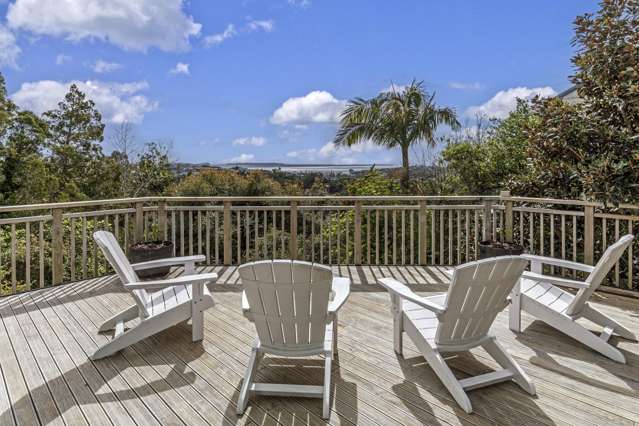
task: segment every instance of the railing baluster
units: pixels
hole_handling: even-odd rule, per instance
[[[38,238],[39,242],[38,246],[39,252],[39,288],[43,288],[45,284],[45,270],[44,247],[44,222],[40,220],[39,225],[39,236]]]
[[[555,250],[555,231],[554,226],[555,218],[554,214],[550,214],[550,257],[554,258]],[[550,266],[550,271],[551,275],[554,274],[554,266]]]
[[[577,260],[577,223],[576,216],[573,216],[572,223],[572,260],[576,262]],[[576,275],[576,271],[574,269],[572,272],[573,277],[577,276]]]
[[[215,228],[214,235],[214,244],[215,260],[215,264],[218,265],[220,264],[219,247],[219,236],[220,232],[219,225],[219,214],[216,210],[214,218],[214,230]]]
[[[620,272],[619,259],[615,264],[615,271],[614,275],[615,279],[615,287],[619,287],[620,276]],[[620,228],[619,219],[615,219],[615,241],[618,241],[620,237]]]
[[[384,264],[388,265],[388,257],[389,259],[388,252],[389,248],[388,247],[388,210],[384,210]]]
[[[188,211],[188,225],[189,227],[188,232],[189,250],[189,254],[191,257],[194,253],[194,248],[193,227],[193,211],[189,210]]]
[[[405,253],[406,255],[405,238],[405,210],[401,209],[403,210],[400,210],[401,218],[401,261],[402,265],[406,265],[406,258]]]
[[[457,209],[456,214],[456,225],[457,237],[456,242],[457,260],[457,264],[461,264],[461,211]]]
[[[540,229],[539,227],[540,234],[539,238],[540,244],[540,255],[544,257],[544,245],[545,247],[544,240],[544,217],[543,213],[539,213],[540,223]]]
[[[184,221],[184,211],[180,210],[179,214],[180,220],[180,256],[185,256],[185,242]]]
[[[210,238],[210,234],[211,216],[210,211],[207,210],[205,213],[205,247],[206,263],[207,265],[211,265]]]
[[[436,256],[436,214],[437,210],[433,209],[431,212],[431,264],[433,265],[437,265]]]
[[[393,223],[392,226],[392,254],[393,264],[396,265],[397,263],[397,210],[393,209],[392,216]]]
[[[202,225],[201,212],[199,209],[197,212],[197,232],[198,246],[198,250],[197,254],[200,255],[203,253],[202,246]]]
[[[632,290],[633,286],[633,248],[633,244],[631,243],[628,249],[628,255],[627,259],[628,267],[628,277],[627,288]],[[633,234],[633,224],[632,220],[628,220],[627,224],[628,226],[628,234]]]
[[[94,276],[98,276],[98,262],[97,249],[97,245],[93,240],[92,245],[92,254],[93,264]],[[98,230],[98,221],[97,216],[93,216],[93,230],[94,232]]]
[[[75,244],[75,218],[71,218],[70,223],[70,238],[69,236],[70,244],[70,253],[69,257],[70,269],[70,277],[71,281],[75,281],[76,277],[75,271],[76,267],[75,262],[76,257],[75,254],[76,249]]]
[[[25,244],[25,273],[26,289],[31,291],[31,229],[30,222],[26,222],[25,227],[25,235],[26,239]]]
[[[465,257],[464,259],[466,263],[470,260],[469,251],[469,236],[470,232],[469,221],[470,212],[467,208],[465,211]]]
[[[83,280],[88,278],[87,262],[88,252],[87,227],[87,221],[86,217],[82,217],[82,245],[81,264]]]
[[[478,253],[479,233],[479,211],[475,209],[474,214],[474,241],[473,239],[474,251],[473,258],[475,261],[478,257]]]
[[[235,214],[236,220],[236,260],[238,265],[242,263],[241,250],[242,243],[241,234],[241,211],[237,209]]]
[[[376,208],[376,216],[375,225],[376,229],[375,236],[376,260],[376,265],[380,265],[380,210]]]
[[[453,248],[453,210],[449,208],[448,213],[448,264],[451,265],[453,264],[453,255],[454,257]]]
[[[366,227],[366,231],[367,235],[366,237],[367,241],[366,246],[367,244],[367,264],[371,265],[371,215],[370,210],[367,210]]]
[[[173,244],[173,256],[176,256],[177,245],[176,232],[176,214],[175,210],[171,210],[171,240]],[[126,230],[129,227],[125,227]]]
[[[414,212],[413,210],[409,210],[408,212],[410,216],[410,242],[409,240],[410,248],[410,258],[409,262],[412,266],[413,265],[417,262],[415,262],[414,250],[415,249],[414,242]]]
[[[11,264],[10,263],[11,277],[11,294],[15,294],[17,291],[16,263],[16,255],[17,257],[16,248],[16,228],[15,223],[12,223],[10,227],[10,237],[11,241],[10,244],[11,256],[10,260]]]
[[[534,213],[530,211],[529,218],[529,241],[530,247],[529,249],[531,253],[534,253]]]
[[[245,262],[249,262],[251,258],[250,253],[250,214],[249,210],[245,210],[245,245],[246,245],[245,249],[246,253],[245,256]],[[257,230],[256,228],[256,232],[257,234]]]
[[[439,265],[444,265],[445,263],[445,224],[445,210],[439,210],[439,235],[440,239],[439,244],[440,253],[439,260]]]
[[[324,219],[324,210],[320,211],[320,242],[320,262],[324,264],[324,242],[323,244],[324,239],[323,235]],[[329,248],[330,250],[330,246],[329,244]]]

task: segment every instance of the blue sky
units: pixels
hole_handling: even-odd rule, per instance
[[[9,92],[20,106],[41,112],[54,106],[74,81],[95,100],[110,129],[124,121],[135,122],[137,139],[172,141],[172,156],[179,161],[220,163],[230,161],[275,161],[311,163],[399,162],[398,154],[366,144],[352,149],[337,149],[331,143],[337,126],[335,122],[346,100],[357,96],[371,97],[392,84],[402,85],[414,79],[423,80],[427,89],[436,92],[437,103],[455,108],[463,122],[470,127],[476,113],[503,118],[516,99],[536,94],[551,95],[569,87],[574,16],[597,10],[596,0],[487,1],[275,0],[182,1],[173,0],[0,0],[0,71],[5,75]]]

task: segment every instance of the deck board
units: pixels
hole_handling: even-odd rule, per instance
[[[133,303],[112,277],[89,280],[12,296],[0,299],[0,424],[157,424],[322,425],[320,400],[266,397],[252,399],[244,417],[234,415],[238,392],[255,333],[252,326],[241,314],[238,274],[235,267],[215,267],[221,279],[213,294],[217,304],[204,315],[205,338],[201,344],[192,344],[189,324],[180,324],[108,358],[93,362],[87,356],[109,338],[96,332],[100,322]],[[627,355],[627,366],[610,361],[524,314],[522,335],[509,332],[506,312],[499,315],[492,332],[525,369],[537,385],[538,397],[531,397],[510,382],[469,392],[476,413],[469,415],[462,411],[427,365],[410,340],[405,338],[403,359],[395,354],[392,345],[392,327],[388,296],[374,283],[380,276],[391,276],[407,282],[422,295],[445,290],[447,279],[441,267],[398,266],[338,266],[334,271],[353,280],[351,297],[340,313],[339,354],[333,366],[334,385],[330,425],[390,425],[431,424],[470,425],[509,424],[518,426],[543,424],[616,425],[639,425],[639,344],[614,337],[610,340]],[[322,381],[321,360],[287,360],[268,356],[258,374],[258,380],[318,385]],[[593,298],[598,307],[634,330],[639,332],[639,302],[614,295],[598,294]],[[448,360],[456,375],[465,377],[485,372],[497,365],[479,348]]]

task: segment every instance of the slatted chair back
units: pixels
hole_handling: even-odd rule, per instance
[[[528,261],[516,256],[505,256],[468,263],[455,268],[450,286],[446,298],[445,312],[440,315],[438,328],[436,334],[436,344],[441,345],[460,346],[467,345],[485,338],[498,313],[502,311],[508,304],[508,296],[526,268]]]
[[[282,260],[250,262],[239,267],[239,273],[250,307],[248,314],[254,323],[262,346],[288,351],[318,349],[323,347],[326,332],[327,314],[333,272],[328,267],[299,261]]]
[[[616,263],[632,243],[634,238],[633,234],[629,234],[622,237],[616,242],[607,248],[595,266],[593,271],[589,275],[585,282],[590,285],[586,288],[580,289],[566,311],[566,315],[576,315],[581,312],[592,295],[601,284]]]
[[[111,232],[105,231],[98,231],[93,234],[94,239],[120,279],[122,284],[126,284],[140,281],[138,277],[131,265],[125,254],[122,250],[115,237]],[[146,306],[148,305],[149,297],[148,293],[144,290],[139,289],[130,291],[139,309],[141,317],[145,317],[149,316]]]

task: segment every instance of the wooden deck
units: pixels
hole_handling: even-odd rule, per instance
[[[205,314],[205,340],[200,344],[191,343],[189,325],[179,325],[107,359],[91,362],[87,356],[108,337],[95,334],[100,321],[133,302],[112,277],[95,279],[0,299],[0,425],[25,424],[113,424],[117,425],[174,424],[261,424],[278,425],[321,424],[321,400],[261,397],[251,400],[246,415],[237,418],[234,408],[255,330],[240,314],[240,288],[234,268],[217,268],[222,283],[214,294],[217,304]],[[535,381],[539,396],[531,397],[509,382],[469,393],[476,413],[469,415],[460,410],[407,338],[405,342],[406,360],[394,355],[388,295],[373,283],[375,277],[394,276],[405,281],[424,294],[445,290],[447,281],[439,267],[335,267],[336,271],[353,279],[352,295],[340,314],[339,357],[334,364],[331,424],[401,425],[426,424],[512,424],[639,425],[639,344],[612,338],[629,360],[627,365],[616,364],[538,322],[524,316],[524,333],[517,336],[508,330],[506,313],[500,314],[493,331]],[[287,380],[298,383],[321,384],[322,374],[319,360],[289,360],[267,357],[259,373],[265,381]],[[639,301],[601,293],[595,297],[599,307],[634,330],[639,332]],[[495,365],[480,349],[449,361],[460,377],[478,374]]]

